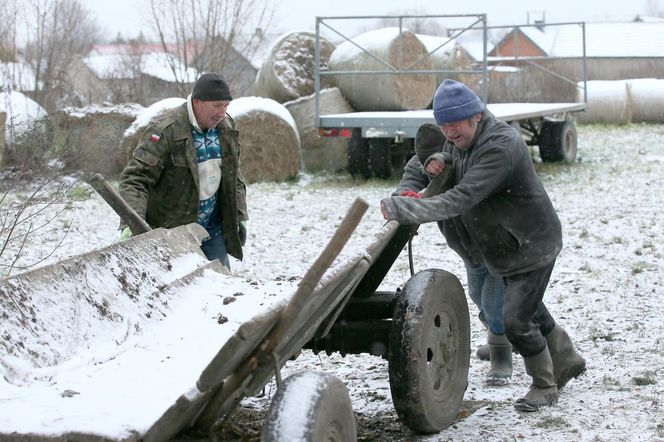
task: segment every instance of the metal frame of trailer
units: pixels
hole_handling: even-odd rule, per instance
[[[486,14],[469,14],[465,15],[417,15],[338,17],[316,17],[315,82],[315,124],[321,136],[344,136],[349,138],[348,145],[349,169],[352,174],[370,177],[388,178],[399,173],[407,160],[412,156],[415,133],[420,125],[434,122],[431,109],[396,111],[375,111],[320,115],[320,86],[322,77],[346,75],[376,75],[465,74],[482,76],[480,95],[486,104],[488,93],[488,30],[493,29],[526,27],[536,25],[506,26],[487,26]],[[329,23],[332,21],[352,19],[397,19],[402,33],[404,19],[463,19],[472,21],[468,26],[448,30],[450,41],[469,31],[482,31],[483,55],[476,69],[432,70],[399,69],[380,59]],[[497,117],[514,126],[522,135],[528,145],[538,146],[542,161],[563,161],[571,164],[576,158],[576,132],[572,114],[587,109],[585,22],[567,23],[537,24],[543,26],[579,25],[581,30],[583,90],[584,102],[536,103],[532,102],[488,103],[486,108]],[[383,70],[351,71],[322,70],[320,63],[320,38],[321,27],[329,30],[373,57],[387,67]],[[517,55],[509,60],[522,62],[540,69],[544,75],[552,75],[565,82],[577,85],[574,81]],[[431,51],[429,55],[444,48],[446,43]]]

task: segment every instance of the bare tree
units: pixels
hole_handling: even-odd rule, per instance
[[[17,0],[2,0],[0,3],[0,61],[16,61],[16,25],[19,7],[18,9]]]
[[[650,16],[656,17],[660,17],[660,18],[664,17],[664,10],[660,7],[659,2],[658,0],[647,0],[646,5],[646,14]]]
[[[72,210],[75,202],[89,196],[87,192],[78,190],[82,188],[78,180],[65,179],[61,177],[53,176],[21,184],[17,182],[10,188],[0,190],[0,278],[17,271],[24,271],[40,264],[52,256],[66,238],[72,223],[74,214]],[[43,247],[36,248],[35,244]],[[29,248],[32,252],[28,253]]]
[[[193,67],[200,72],[211,71],[223,73],[232,87],[239,81],[243,71],[238,65],[242,58],[251,59],[264,41],[264,36],[271,23],[274,13],[274,8],[269,0],[150,0],[151,11],[150,22],[165,52],[173,55],[171,68],[180,88],[181,95],[186,95],[189,91],[189,83],[195,81],[186,74],[186,67]],[[183,61],[183,67],[178,67],[176,60]]]
[[[25,58],[35,72],[35,82],[39,87],[34,98],[49,112],[71,102],[74,90],[69,81],[68,67],[75,57],[83,54],[90,44],[99,38],[98,27],[88,10],[84,8],[79,0],[28,0],[22,11],[22,30],[26,37]]]

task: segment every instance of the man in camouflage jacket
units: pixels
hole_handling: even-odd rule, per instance
[[[198,221],[208,231],[210,238],[203,243],[202,248],[209,259],[218,259],[229,267],[227,253],[241,261],[246,234],[243,222],[248,219],[246,200],[246,187],[240,169],[240,144],[233,120],[225,111],[231,99],[227,84],[220,74],[205,74],[196,82],[192,93],[182,105],[167,111],[154,119],[143,133],[131,158],[120,177],[120,193],[130,206],[153,227],[171,228]]]

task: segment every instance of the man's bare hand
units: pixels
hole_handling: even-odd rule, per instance
[[[386,209],[383,203],[381,201],[380,206],[380,208],[383,216],[386,221],[388,218]]]
[[[436,176],[442,173],[444,169],[444,163],[441,162],[435,159],[431,159],[426,166],[425,170],[428,175],[432,176]]]

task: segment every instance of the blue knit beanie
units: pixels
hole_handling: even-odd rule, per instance
[[[435,93],[433,100],[433,105],[434,117],[438,125],[464,120],[484,110],[484,106],[480,99],[475,93],[462,83],[449,79],[445,79],[439,86]]]

